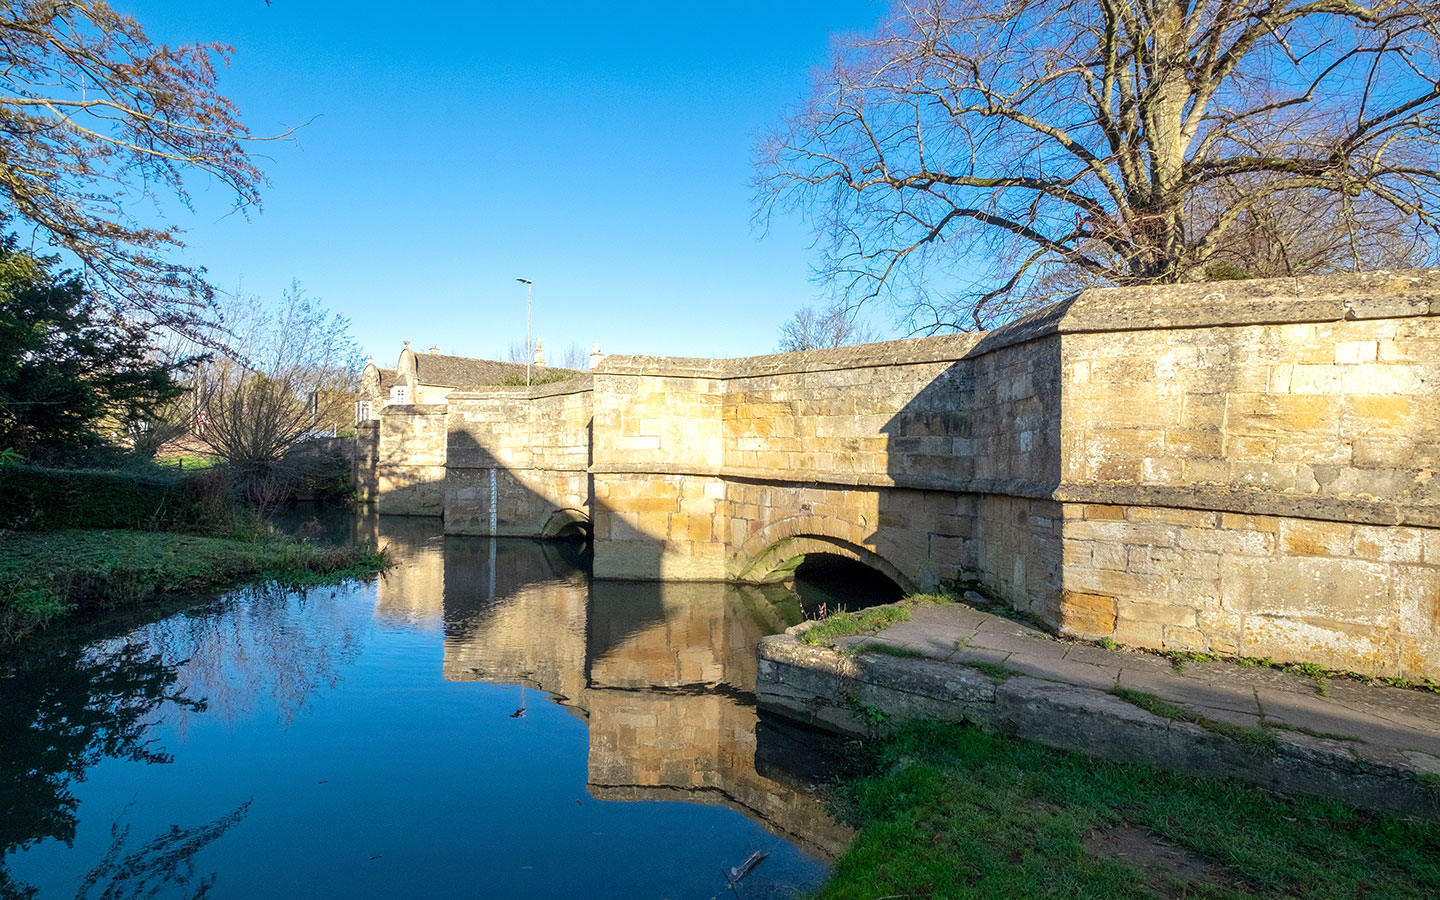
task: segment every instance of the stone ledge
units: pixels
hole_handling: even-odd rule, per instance
[[[845,487],[896,488],[1115,506],[1133,506],[1270,516],[1358,524],[1440,527],[1440,507],[1338,497],[1324,497],[1222,487],[1115,484],[1061,484],[1023,480],[968,479],[790,469],[772,469],[656,463],[594,463],[587,470],[594,475],[642,475],[719,478],[747,482]]]
[[[767,637],[757,646],[757,702],[763,709],[843,734],[868,736],[877,711],[893,726],[920,719],[960,722],[1087,755],[1219,778],[1234,778],[1277,791],[1318,796],[1368,808],[1440,820],[1440,793],[1425,781],[1426,766],[1400,753],[1288,731],[1276,731],[1274,749],[1253,747],[1201,726],[1160,717],[1101,690],[1018,675],[997,684],[981,673],[964,665],[869,654],[851,657],[829,649],[801,644],[792,631]]]
[[[1152,507],[1271,516],[1362,524],[1440,527],[1440,507],[1433,505],[1409,504],[1341,497],[1328,497],[1256,490],[1239,490],[1216,486],[1175,486],[1120,484],[1061,484],[1051,495],[1052,499],[1069,503]]]

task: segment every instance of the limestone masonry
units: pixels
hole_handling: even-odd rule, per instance
[[[591,375],[537,388],[450,392],[439,405],[387,405],[359,429],[358,484],[383,512],[443,516],[447,533],[545,536],[585,523],[593,532],[597,578],[760,581],[783,574],[805,553],[837,553],[877,567],[908,589],[929,589],[953,579],[975,580],[1061,633],[1134,645],[1308,661],[1382,675],[1440,676],[1440,269],[1358,275],[1089,291],[996,331],[732,360],[607,356]]]

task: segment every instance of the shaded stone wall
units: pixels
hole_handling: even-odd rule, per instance
[[[443,503],[446,533],[509,536],[553,535],[561,524],[590,519],[589,465],[592,394],[588,378],[570,382],[526,390],[452,393],[448,399],[447,434],[447,474]],[[493,499],[494,529],[491,521]]]
[[[381,514],[436,516],[442,513],[446,471],[446,407],[442,405],[391,405],[384,409],[379,419],[374,468],[375,497]]]

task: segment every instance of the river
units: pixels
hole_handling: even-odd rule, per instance
[[[635,898],[789,897],[819,885],[852,833],[828,816],[818,784],[838,750],[827,739],[757,714],[753,698],[756,641],[799,619],[800,600],[782,587],[591,581],[579,545],[443,536],[433,520],[370,517],[330,527],[328,538],[379,537],[398,564],[381,578],[302,592],[267,586],[243,589],[111,636],[47,649],[0,673],[0,896],[73,897],[396,897]],[[726,874],[756,853],[769,854],[732,889]]]

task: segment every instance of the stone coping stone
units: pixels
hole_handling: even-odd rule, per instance
[[[1060,335],[1294,323],[1316,323],[1385,318],[1407,318],[1440,315],[1440,268],[1433,268],[1235,281],[1088,289],[990,332],[943,335],[838,348],[729,359],[711,359],[611,354],[594,371],[602,375],[648,375],[704,378],[722,380],[821,371],[953,361],[979,356],[1018,344]]]
[[[1101,686],[1070,683],[1023,674],[997,678],[966,665],[966,650],[948,662],[865,653],[854,655],[801,643],[797,636],[809,622],[763,639],[757,647],[757,701],[761,708],[823,729],[864,737],[919,719],[958,722],[1092,756],[1216,778],[1235,778],[1273,790],[1335,799],[1357,807],[1440,820],[1440,789],[1426,778],[1440,771],[1440,758],[1422,750],[1319,736],[1291,730],[1267,729],[1273,741],[1260,745],[1243,742],[1201,725],[1162,717],[1111,694]],[[1195,701],[1210,700],[1200,711],[1232,724],[1249,725],[1254,714],[1230,704],[1214,706],[1200,681]]]

